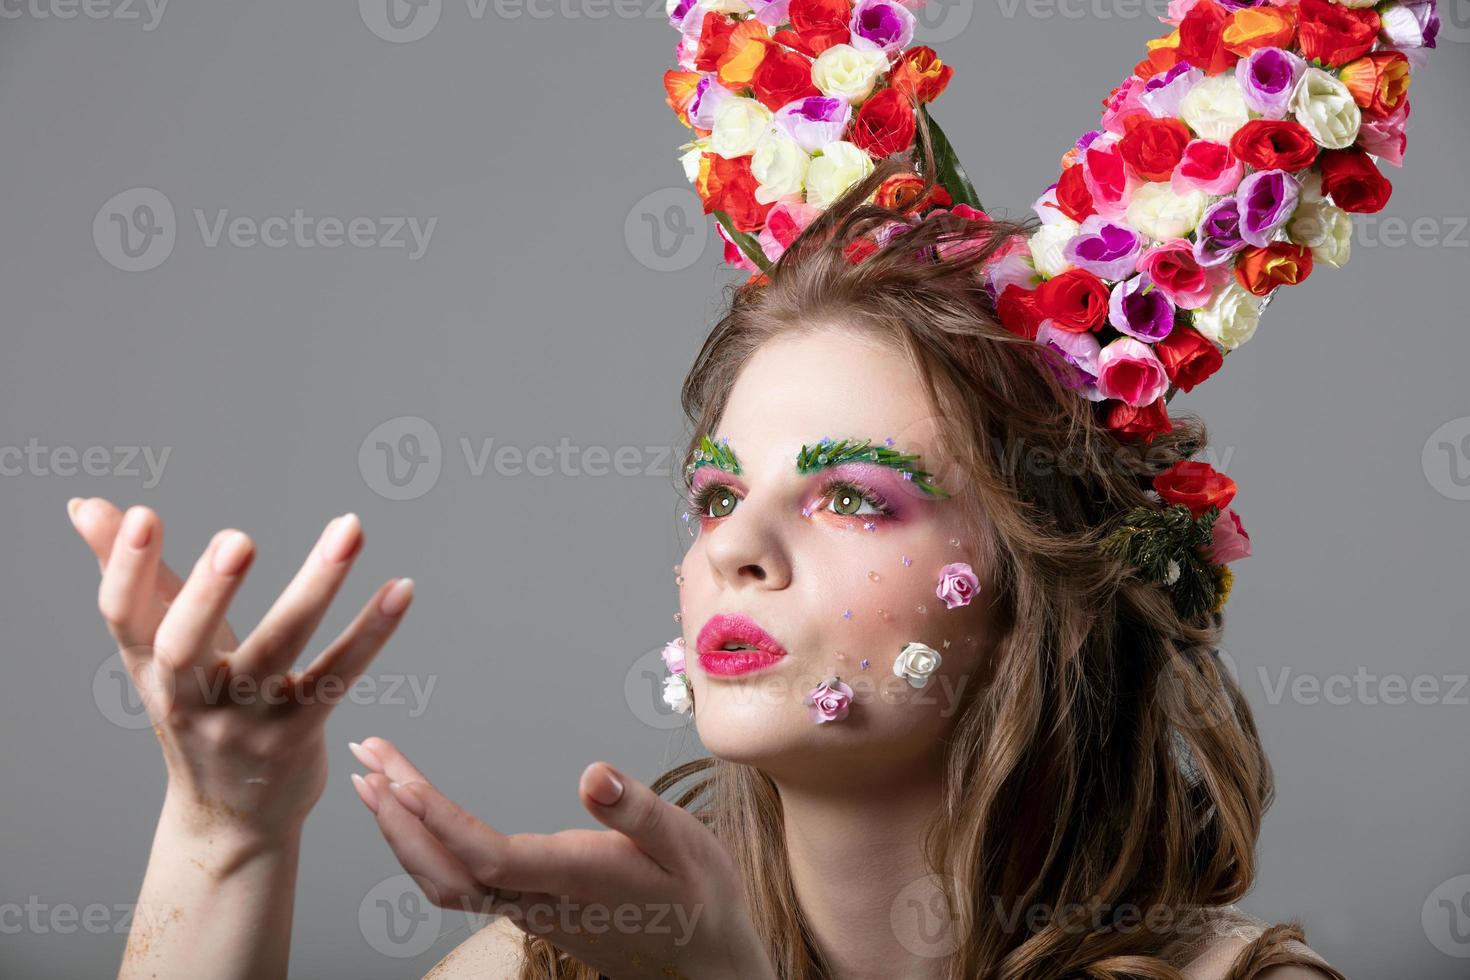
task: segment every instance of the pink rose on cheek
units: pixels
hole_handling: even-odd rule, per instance
[[[803,702],[809,706],[809,712],[813,721],[818,724],[830,721],[840,720],[847,715],[854,691],[836,677],[823,681],[810,691]]]
[[[1237,514],[1231,508],[1226,508],[1217,517],[1212,527],[1212,540],[1208,557],[1213,564],[1222,564],[1250,556],[1251,550],[1249,536],[1245,531]]]
[[[662,657],[667,669],[672,673],[686,673],[684,639],[680,637],[673,640],[666,644],[662,651]]]
[[[968,563],[949,563],[941,569],[936,595],[946,603],[946,607],[951,609],[962,606],[968,605],[980,588],[979,580]]]

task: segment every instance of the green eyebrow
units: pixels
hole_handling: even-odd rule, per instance
[[[796,458],[797,471],[805,475],[826,468],[850,462],[874,463],[896,469],[908,480],[926,492],[939,497],[950,496],[932,482],[932,474],[916,466],[920,454],[904,454],[893,448],[891,438],[885,440],[885,445],[875,447],[870,439],[858,440],[845,439],[837,442],[825,437],[815,445],[803,444]]]
[[[716,442],[707,434],[703,434],[691,461],[685,466],[685,477],[687,482],[698,468],[711,465],[736,475],[740,475],[742,471],[736,455],[728,446],[728,438]]]

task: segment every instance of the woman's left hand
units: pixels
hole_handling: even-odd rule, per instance
[[[578,791],[584,806],[610,831],[571,829],[552,834],[503,834],[463,810],[437,790],[389,741],[372,737],[352,750],[371,773],[353,780],[399,862],[437,906],[482,914],[503,914],[526,933],[541,936],[615,980],[680,977],[702,980],[762,980],[776,976],[749,914],[740,876],[725,846],[695,817],[605,763],[593,763],[582,773]]]

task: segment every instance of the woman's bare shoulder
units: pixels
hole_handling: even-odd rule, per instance
[[[489,924],[475,932],[446,956],[425,975],[423,980],[514,980],[518,977],[523,957],[523,943],[525,933],[504,916],[498,916]]]

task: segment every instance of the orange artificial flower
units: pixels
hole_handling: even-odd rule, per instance
[[[726,48],[717,63],[718,80],[721,85],[732,91],[737,91],[750,85],[752,79],[768,53],[777,50],[764,25],[752,18],[740,22],[729,35]]]
[[[701,76],[699,72],[687,71],[669,70],[664,73],[663,81],[666,92],[666,102],[685,127],[693,128],[687,113],[688,108],[694,97],[697,84]]]
[[[1411,80],[1410,66],[1406,55],[1399,51],[1383,51],[1373,53],[1349,63],[1341,69],[1340,79],[1349,90],[1357,104],[1370,116],[1387,116],[1394,112],[1405,101]]]
[[[1243,58],[1260,48],[1268,47],[1289,48],[1296,34],[1296,20],[1291,7],[1249,7],[1236,10],[1221,35],[1222,42],[1228,50]]]
[[[909,96],[917,103],[926,103],[934,100],[944,91],[953,74],[953,67],[944,64],[933,49],[927,46],[917,46],[906,51],[890,71],[889,78],[891,87]]]
[[[1278,285],[1295,285],[1307,279],[1313,268],[1313,255],[1310,248],[1285,241],[1275,241],[1264,247],[1249,247],[1241,253],[1233,271],[1239,284],[1255,296],[1264,296]]]

